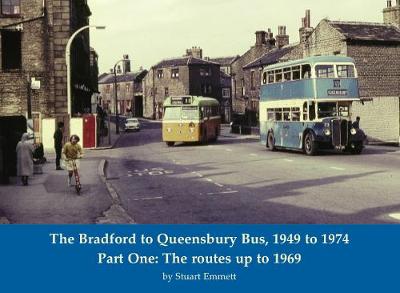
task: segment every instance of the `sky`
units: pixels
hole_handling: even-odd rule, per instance
[[[212,58],[217,57],[243,55],[255,42],[255,31],[271,29],[275,36],[279,25],[285,25],[290,39],[290,43],[298,42],[301,19],[305,14],[306,9],[311,9],[311,26],[316,27],[321,19],[327,18],[331,20],[372,22],[383,22],[382,10],[386,7],[386,0],[273,0],[121,0],[87,0],[92,12],[90,19],[90,25],[106,25],[106,30],[91,30],[91,44],[99,55],[99,66],[100,72],[108,72],[124,54],[128,54],[131,60],[131,66],[133,70],[138,70],[140,66],[147,69],[164,59],[183,56],[188,48],[199,45],[203,50],[203,55]],[[397,0],[392,0],[394,6]]]

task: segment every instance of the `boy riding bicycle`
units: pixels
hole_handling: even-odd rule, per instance
[[[82,158],[83,154],[83,152],[82,148],[78,143],[80,140],[78,136],[76,135],[72,135],[69,142],[66,143],[63,148],[62,153],[65,164],[65,166],[68,172],[68,186],[71,186],[71,179],[73,175],[75,167],[77,170],[79,167],[79,161],[78,159]]]

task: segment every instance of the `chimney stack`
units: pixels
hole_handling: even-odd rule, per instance
[[[289,37],[286,33],[286,26],[278,26],[278,33],[276,37],[276,45],[278,48],[282,48],[284,46],[289,44]]]
[[[267,44],[272,47],[274,47],[276,43],[276,41],[272,32],[270,28],[268,28],[267,37]]]
[[[387,0],[387,7],[383,9],[383,20],[385,24],[389,24],[397,27],[400,28],[400,0],[396,0],[396,6],[392,6],[392,2],[391,0]]]
[[[186,57],[190,57],[189,56],[199,59],[203,59],[203,51],[200,47],[194,46],[190,49],[187,49],[186,52]]]
[[[300,42],[304,44],[308,37],[312,34],[314,30],[311,26],[310,15],[310,10],[306,10],[306,14],[304,18],[302,18],[302,26],[299,30],[299,32]]]
[[[266,43],[266,32],[264,31],[258,31],[254,34],[256,34],[256,44],[254,45],[258,46],[265,45]]]
[[[310,11],[308,8],[306,11],[305,21],[305,25],[304,27],[306,28],[310,28],[311,26],[310,15]]]
[[[124,55],[123,56],[123,60],[124,60],[122,64],[122,72],[125,76],[125,74],[131,72],[131,63],[129,57],[130,56],[126,54]]]

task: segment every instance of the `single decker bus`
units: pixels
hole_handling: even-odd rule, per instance
[[[196,142],[205,143],[217,140],[220,133],[220,129],[221,119],[219,102],[213,98],[198,96],[172,96],[165,99],[163,107],[164,109],[164,113],[162,123],[162,133],[163,141],[169,146],[173,146],[177,142]]]

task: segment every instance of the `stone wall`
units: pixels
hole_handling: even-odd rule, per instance
[[[369,101],[365,101],[363,105],[361,102],[353,103],[352,119],[354,120],[359,115],[361,119],[360,124],[360,128],[363,129],[368,137],[369,141],[376,142],[381,142],[400,143],[399,139],[400,127],[399,123],[400,99],[397,97],[376,97]]]
[[[249,89],[242,86],[242,80],[245,81],[245,78],[243,68],[246,65],[257,59],[263,55],[271,49],[271,47],[265,44],[261,44],[252,47],[244,54],[234,62],[232,64],[232,104],[233,112],[240,113],[244,113],[246,108],[246,100],[247,93]]]
[[[162,117],[162,107],[165,97],[175,95],[182,95],[189,94],[189,66],[178,66],[180,67],[154,68],[150,69],[144,80],[144,97],[143,101],[144,117],[150,118],[161,119]],[[172,78],[171,74],[173,68],[179,68],[179,78]],[[157,74],[158,69],[163,71],[163,77],[159,78]],[[168,91],[166,94],[166,87]]]
[[[0,53],[0,115],[25,115],[27,111],[27,82],[29,76],[41,81],[41,90],[32,90],[32,111],[42,113],[43,117],[65,115],[67,114],[67,73],[65,61],[65,53],[66,45],[71,34],[71,13],[70,0],[60,0],[46,1],[46,14],[43,14],[43,0],[33,0],[29,1],[21,1],[21,17],[13,18],[0,17],[0,29],[21,30],[21,42],[22,64],[21,69],[4,72],[1,65],[1,49]]]
[[[400,60],[400,46],[396,45],[362,44],[349,44],[347,51],[349,57],[352,57],[355,61],[359,76],[360,90],[361,97],[400,96],[399,80],[400,62],[393,62],[396,60]]]
[[[344,36],[331,26],[329,25],[329,21],[325,20],[321,21],[307,40],[304,45],[304,57],[319,55],[336,55],[334,54],[347,55],[347,48]]]
[[[48,33],[46,27],[46,20],[43,16],[42,0],[34,0],[32,1],[21,1],[21,17],[13,18],[0,17],[0,29],[12,30],[21,32],[21,69],[3,70],[3,67],[1,54],[2,50],[0,50],[0,115],[4,116],[15,115],[26,115],[27,111],[28,89],[28,80],[32,77],[41,81],[41,90],[32,90],[31,95],[33,112],[40,112],[45,114],[49,112],[48,103],[50,96],[49,67],[47,61],[48,51],[47,43],[43,41],[48,39]],[[27,22],[21,23],[23,21]]]
[[[399,131],[400,111],[399,107],[400,85],[399,77],[400,67],[400,62],[393,62],[400,59],[400,46],[395,44],[374,42],[354,42],[346,41],[344,37],[336,30],[332,28],[327,20],[322,20],[308,40],[305,52],[306,56],[317,55],[331,55],[338,54],[345,55],[354,58],[359,78],[360,97],[365,100],[364,104],[355,102],[353,110],[353,120],[357,116],[361,116],[362,126],[363,129],[369,137],[371,141],[392,142],[399,142],[400,130]]]

